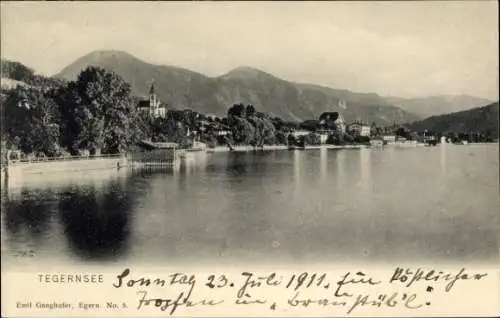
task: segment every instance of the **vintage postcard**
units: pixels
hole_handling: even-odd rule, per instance
[[[500,316],[499,58],[498,5],[497,1],[313,2],[29,2],[1,1],[1,317],[341,317]]]

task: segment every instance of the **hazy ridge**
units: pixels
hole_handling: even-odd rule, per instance
[[[418,131],[422,131],[426,129],[430,131],[442,133],[450,132],[461,133],[474,132],[489,133],[498,136],[499,126],[499,101],[488,105],[464,111],[437,116],[433,116],[421,121],[415,122],[409,125],[412,130]]]
[[[59,72],[56,77],[70,80],[74,79],[81,70],[90,65],[104,68],[118,74],[131,84],[133,95],[146,96],[149,89],[149,84],[154,80],[159,98],[172,108],[182,108],[186,107],[202,112],[223,115],[232,104],[240,102],[253,104],[259,110],[287,120],[297,120],[318,117],[323,111],[341,111],[348,122],[358,119],[379,124],[406,123],[423,118],[392,105],[377,94],[354,93],[347,90],[338,90],[311,84],[290,82],[265,72],[249,67],[239,67],[218,77],[210,77],[182,68],[149,64],[125,52],[117,51],[96,51],[82,57]],[[346,110],[340,109],[338,105],[339,100],[345,100],[348,106]]]

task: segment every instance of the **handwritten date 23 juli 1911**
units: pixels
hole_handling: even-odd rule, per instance
[[[298,274],[294,274],[284,280],[283,276],[279,276],[275,273],[271,273],[267,275],[260,276],[250,272],[242,272],[244,280],[238,291],[237,296],[240,298],[245,296],[249,296],[249,289],[266,286],[267,287],[283,286],[287,289],[296,291],[307,288],[314,288],[321,287],[328,290],[332,287],[328,279],[326,273],[311,273],[305,272]],[[353,284],[362,284],[377,285],[381,281],[375,281],[371,278],[366,278],[364,272],[358,272],[354,274],[347,272],[340,280],[335,282],[335,293],[337,297],[346,296],[350,295],[340,291],[344,285]],[[212,288],[218,288],[235,287],[234,283],[225,275],[209,275],[205,286]]]

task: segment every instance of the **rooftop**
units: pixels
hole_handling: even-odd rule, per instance
[[[159,149],[171,149],[178,148],[178,144],[177,143],[169,142],[153,142],[145,140],[138,142],[138,146],[144,149],[150,150]]]

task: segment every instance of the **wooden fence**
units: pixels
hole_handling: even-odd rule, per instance
[[[128,155],[120,154],[112,154],[108,155],[88,156],[78,156],[56,157],[40,157],[32,158],[10,159],[6,162],[2,162],[3,165],[28,164],[42,163],[55,162],[80,161],[94,160],[101,159],[120,159],[125,157]]]

